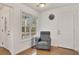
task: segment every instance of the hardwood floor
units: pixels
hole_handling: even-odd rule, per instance
[[[11,53],[6,49],[2,47],[0,47],[0,55],[11,55]]]
[[[50,51],[46,50],[35,50],[37,51],[37,55],[79,55],[79,53],[77,51],[70,49],[59,47],[51,47],[51,50]],[[32,55],[33,51],[33,49],[31,48],[28,49],[22,52],[17,54],[18,55]]]
[[[59,47],[51,47],[51,50],[50,51],[46,50],[37,50],[30,48],[19,53],[16,55],[33,55],[31,54],[35,51],[33,50],[37,51],[37,55],[79,55],[79,53],[77,51],[70,49]],[[11,55],[11,54],[7,49],[0,47],[0,55]]]

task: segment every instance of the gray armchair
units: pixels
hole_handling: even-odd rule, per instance
[[[42,31],[40,34],[40,38],[38,39],[37,37],[36,42],[36,48],[41,49],[46,49],[50,50],[51,44],[50,32],[48,31]]]

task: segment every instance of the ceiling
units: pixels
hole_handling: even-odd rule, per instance
[[[65,6],[74,5],[75,4],[76,5],[78,3],[46,3],[46,7],[42,8],[38,7],[36,7],[37,3],[22,3],[25,5],[33,9],[34,9],[39,12],[42,12],[47,10],[56,8]]]

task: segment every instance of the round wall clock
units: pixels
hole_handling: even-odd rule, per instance
[[[49,20],[53,20],[55,17],[55,15],[54,14],[50,14],[49,16]]]

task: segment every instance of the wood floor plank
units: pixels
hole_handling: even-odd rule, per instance
[[[9,52],[10,51],[2,47],[0,47],[0,55],[11,55],[11,53]]]
[[[17,54],[18,55],[32,55],[34,51],[35,50],[37,51],[37,55],[79,55],[79,53],[76,51],[72,49],[70,49],[59,47],[51,47],[51,50],[50,51],[46,50],[38,50],[34,49],[30,48],[23,51]],[[10,51],[4,48],[0,47],[0,55],[11,55],[11,53],[9,52]]]
[[[50,51],[46,50],[35,50],[37,51],[37,55],[79,55],[79,53],[76,51],[72,49],[65,48],[59,47],[51,47],[51,50]],[[28,49],[23,51],[17,54],[18,55],[31,55],[33,53],[33,49],[31,48]]]

